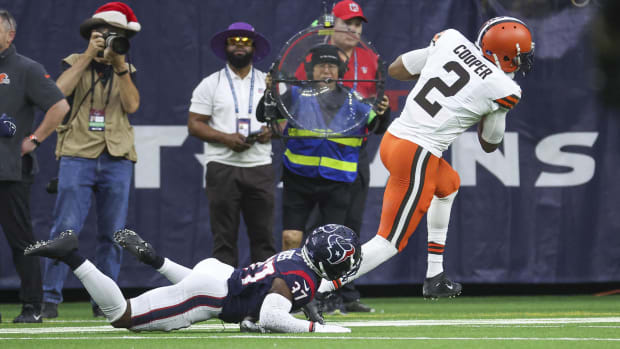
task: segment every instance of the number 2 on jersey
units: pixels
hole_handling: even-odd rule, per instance
[[[430,78],[413,99],[433,118],[441,109],[443,107],[437,102],[431,103],[426,97],[429,92],[435,87],[443,96],[448,97],[454,96],[457,93],[470,81],[470,74],[458,63],[454,61],[450,61],[442,67],[448,72],[453,72],[458,75],[458,79],[452,85],[448,85],[438,77]]]

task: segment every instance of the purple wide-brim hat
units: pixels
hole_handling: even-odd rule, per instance
[[[218,33],[213,36],[211,40],[211,47],[216,56],[225,61],[227,60],[226,51],[226,45],[227,47],[226,38],[234,36],[243,36],[251,38],[254,42],[254,47],[253,62],[257,62],[263,59],[269,54],[271,46],[269,41],[254,29],[250,24],[242,22],[237,22],[230,25],[227,30]]]

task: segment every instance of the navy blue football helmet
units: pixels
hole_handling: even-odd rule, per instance
[[[317,228],[309,235],[302,249],[302,255],[306,264],[321,277],[330,280],[336,280],[340,279],[344,281],[359,270],[362,258],[361,251],[361,245],[357,236],[351,229],[342,225],[333,224],[329,224]]]

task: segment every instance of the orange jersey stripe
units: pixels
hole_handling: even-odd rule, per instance
[[[518,103],[519,99],[514,95],[510,95],[512,96],[508,96],[503,99],[505,99],[513,103],[514,104]]]
[[[512,104],[511,104],[503,99],[498,99],[494,101],[499,104],[501,106],[508,109],[512,109],[514,105]]]

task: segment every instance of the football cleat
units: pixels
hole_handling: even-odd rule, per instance
[[[323,314],[332,315],[346,315],[347,311],[345,308],[343,300],[340,294],[332,292],[326,295],[321,304],[322,305],[321,309]]]
[[[447,278],[443,272],[433,277],[425,279],[423,286],[423,294],[424,298],[428,298],[432,299],[443,298],[447,297],[452,298],[457,296],[461,294],[462,290],[462,285],[459,283],[453,282]]]
[[[29,256],[38,256],[56,259],[66,256],[70,252],[78,249],[79,245],[77,237],[71,229],[60,233],[58,237],[47,241],[39,241],[27,247],[24,251],[24,255]]]
[[[358,299],[350,302],[345,302],[344,304],[344,308],[346,312],[369,312],[374,313],[375,309],[370,307],[367,305],[363,303]]]
[[[157,255],[155,250],[151,244],[145,241],[134,231],[127,229],[122,229],[114,232],[114,241],[137,258],[140,262],[151,265],[156,260]]]

